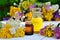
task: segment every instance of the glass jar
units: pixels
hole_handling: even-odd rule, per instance
[[[25,26],[25,35],[33,35],[33,23],[32,25],[31,21],[26,21]]]
[[[42,17],[40,10],[41,12],[41,8],[33,8],[32,11],[33,12],[32,16],[32,20],[31,20],[34,27],[34,33],[38,33],[42,27],[43,20]]]

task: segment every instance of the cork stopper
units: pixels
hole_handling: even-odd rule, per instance
[[[28,22],[27,20],[25,24],[32,24],[32,22],[28,20]]]

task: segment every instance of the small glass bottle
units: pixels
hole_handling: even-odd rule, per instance
[[[33,15],[32,13],[32,20],[31,20],[34,27],[34,33],[39,33],[40,29],[41,29],[43,24],[42,13],[40,12],[41,10],[41,8],[33,8],[32,11]]]
[[[33,23],[32,25],[31,21],[26,21],[25,26],[25,35],[33,35]]]

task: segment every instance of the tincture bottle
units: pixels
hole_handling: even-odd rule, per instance
[[[25,26],[25,35],[33,35],[33,23],[32,25],[31,21],[26,21]]]

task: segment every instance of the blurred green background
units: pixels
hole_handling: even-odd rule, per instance
[[[18,3],[20,0],[0,0],[0,20],[3,20],[1,19],[8,16],[7,13],[8,11],[9,13],[10,6],[13,5],[14,2]],[[39,2],[46,3],[44,2],[49,2],[49,1],[53,4],[59,4],[60,6],[60,0],[36,0],[36,2],[35,3]],[[25,0],[23,0],[23,1],[24,1]],[[31,0],[31,1],[32,1],[33,0]],[[35,0],[34,0],[34,1],[35,1]]]

